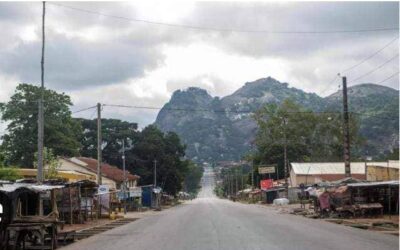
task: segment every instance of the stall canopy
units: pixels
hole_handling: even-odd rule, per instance
[[[41,185],[37,184],[25,183],[14,183],[10,184],[4,184],[0,185],[0,192],[6,193],[6,194],[15,192],[16,191],[20,189],[27,189],[36,193],[40,193],[48,191],[55,189],[60,189],[64,187],[64,185],[47,185],[43,184]]]

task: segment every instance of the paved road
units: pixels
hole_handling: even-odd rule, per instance
[[[292,215],[280,214],[273,210],[256,205],[246,205],[216,198],[213,194],[213,174],[208,168],[202,181],[203,188],[199,195],[199,198],[185,204],[161,212],[155,215],[144,218],[129,224],[81,241],[62,249],[65,250],[76,250],[80,249],[107,250],[113,249],[118,250],[132,249],[143,250],[178,250],[182,249],[193,250],[200,249],[204,250],[223,249],[229,250],[240,249],[280,249],[327,250],[331,249],[372,250],[398,249],[398,237],[376,233]]]

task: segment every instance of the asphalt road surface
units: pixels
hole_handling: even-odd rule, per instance
[[[177,250],[184,249],[191,250],[200,249],[204,250],[223,249],[229,250],[238,249],[259,249],[268,250],[281,249],[327,250],[331,249],[372,250],[398,249],[398,237],[363,230],[287,214],[279,214],[274,210],[257,205],[246,205],[216,198],[213,193],[214,178],[211,169],[206,169],[204,177],[202,181],[203,187],[197,199],[167,210],[162,211],[155,215],[144,218],[123,226],[89,238],[67,246],[62,250],[84,249],[103,250],[123,250],[127,249],[148,250]]]

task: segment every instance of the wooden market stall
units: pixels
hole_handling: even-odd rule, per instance
[[[54,250],[57,246],[57,229],[58,225],[63,223],[58,218],[58,213],[55,195],[55,191],[64,187],[63,185],[39,185],[34,183],[30,183],[18,182],[20,183],[0,184],[0,203],[3,208],[3,213],[1,214],[0,229],[1,227],[0,240],[1,244],[0,249],[17,249],[33,247],[37,246],[43,248],[46,243],[49,242],[49,248]],[[41,205],[41,196],[45,196],[49,194],[51,208],[49,213],[43,214],[44,209]]]

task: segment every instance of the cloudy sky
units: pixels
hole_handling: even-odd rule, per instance
[[[328,33],[332,31],[348,31],[390,28],[397,28],[399,23],[399,4],[395,2],[311,2],[307,3],[283,2],[257,2],[252,3],[238,2],[139,2],[141,3],[115,2],[60,2],[47,4],[46,21],[46,63],[45,86],[71,95],[74,105],[71,110],[77,110],[100,103],[160,107],[168,101],[173,91],[193,86],[204,88],[213,96],[223,96],[231,93],[248,81],[271,76],[294,87],[325,96],[337,91],[339,81],[329,84],[339,71],[347,76],[351,85],[364,82],[377,83],[398,89],[399,81],[398,74],[385,82],[381,82],[398,71],[398,39],[391,43],[399,34],[398,30],[362,32]],[[12,94],[16,85],[21,82],[40,84],[41,16],[42,6],[41,2],[24,3],[0,2],[0,102],[7,101]],[[158,111],[104,107],[104,117],[117,118],[138,122],[141,128],[154,121]],[[388,44],[386,48],[360,65],[346,72],[343,72]],[[94,118],[94,110],[89,110],[75,115],[87,118]],[[374,71],[357,81],[351,81],[370,71]],[[138,19],[154,23],[133,21]],[[153,22],[172,24],[160,25]]]

